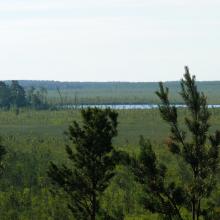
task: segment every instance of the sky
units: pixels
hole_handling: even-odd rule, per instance
[[[0,0],[0,80],[13,79],[74,81],[161,81],[180,80],[184,72],[184,66],[188,65],[192,74],[195,74],[198,80],[220,80],[220,0],[184,0],[180,1],[174,0],[61,0]]]

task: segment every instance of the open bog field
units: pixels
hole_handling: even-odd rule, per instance
[[[47,99],[50,104],[79,104],[132,104],[154,104],[159,102],[159,99],[156,97],[155,92],[158,88],[158,82],[92,82],[67,82],[45,81],[34,81],[22,80],[18,82],[26,89],[33,85],[35,88],[44,87],[47,91]],[[198,88],[202,91],[207,95],[209,104],[220,104],[220,100],[219,96],[220,92],[220,81],[200,81],[202,82],[197,82]],[[167,86],[170,90],[170,98],[171,102],[176,103],[182,103],[182,100],[179,94],[180,89],[179,82],[174,81],[172,82],[165,82],[165,86]]]
[[[38,139],[52,138],[60,140],[64,140],[64,131],[68,129],[68,125],[75,120],[80,122],[81,120],[80,110],[41,111],[29,110],[25,109],[20,111],[17,116],[14,111],[0,111],[0,119],[1,123],[0,126],[1,136],[5,137],[18,135],[25,138],[30,135],[34,138]],[[138,142],[139,134],[160,144],[168,134],[168,127],[161,118],[158,109],[143,110],[135,109],[133,110],[117,110],[119,115],[118,119],[119,123],[118,130],[118,135],[115,141],[115,146],[136,145]],[[220,109],[209,109],[212,114],[211,119],[212,129],[214,130],[220,127]],[[187,109],[179,109],[178,112],[181,118],[179,122],[181,124],[183,123],[184,117],[187,113]]]
[[[0,205],[1,219],[73,219],[66,206],[66,200],[59,196],[52,196],[49,191],[51,186],[47,176],[47,172],[50,161],[54,161],[58,163],[66,162],[65,145],[68,141],[64,134],[67,129],[69,124],[74,120],[81,121],[80,110],[40,111],[21,109],[18,115],[15,111],[0,111],[0,134],[2,138],[2,144],[5,145],[8,152],[6,159],[5,169],[0,186],[2,190],[0,193]],[[177,178],[178,167],[176,167],[175,160],[172,155],[168,152],[164,142],[169,132],[168,126],[164,123],[159,114],[158,109],[152,109],[150,110],[118,110],[119,118],[118,136],[114,140],[114,145],[119,148],[132,154],[136,154],[139,150],[139,137],[141,134],[146,138],[151,140],[158,156],[170,168],[169,177]],[[118,167],[116,176],[105,193],[102,202],[103,208],[108,210],[113,216],[117,216],[124,215],[125,219],[133,220],[140,219],[157,219],[156,216],[145,212],[138,202],[139,195],[141,191],[140,187],[135,183],[131,174],[126,168]],[[213,125],[211,131],[220,127],[220,109],[209,109],[212,113],[211,124]],[[181,118],[179,123],[182,124],[185,116],[187,114],[186,109],[178,109]]]

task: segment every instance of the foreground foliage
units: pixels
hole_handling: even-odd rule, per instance
[[[184,214],[191,213],[191,220],[199,220],[202,216],[206,219],[214,219],[214,213],[213,204],[210,204],[209,199],[216,185],[216,178],[219,162],[220,131],[216,131],[214,135],[209,135],[208,132],[210,126],[209,121],[210,113],[207,106],[205,94],[198,92],[195,82],[195,77],[190,75],[188,68],[186,66],[186,71],[184,78],[181,82],[181,94],[189,112],[189,116],[185,117],[185,122],[188,133],[179,126],[178,119],[177,108],[171,105],[168,98],[168,88],[164,88],[163,84],[160,82],[160,90],[156,93],[163,103],[159,106],[162,118],[169,124],[171,134],[167,140],[167,144],[170,151],[177,156],[179,160],[183,162],[185,171],[181,171],[188,177],[186,178],[181,177],[179,182],[167,180],[167,167],[159,162],[154,152],[150,143],[141,139],[141,152],[138,160],[134,160],[133,165],[133,171],[138,182],[145,186],[145,196],[143,196],[143,203],[146,209],[163,215],[165,219],[188,219]]]
[[[46,176],[50,161],[56,161],[56,164],[67,163],[65,148],[67,141],[63,133],[67,126],[73,120],[81,121],[80,113],[78,110],[46,111],[22,110],[18,116],[13,111],[5,112],[0,111],[0,126],[2,135],[2,142],[6,148],[7,153],[4,160],[4,170],[0,183],[1,190],[0,195],[0,207],[1,219],[55,219],[62,220],[74,219],[67,206],[65,195],[54,196],[49,193],[50,189],[50,182]],[[141,133],[145,134],[143,138],[147,139],[151,137],[152,147],[159,162],[167,166],[167,170],[166,181],[173,181],[178,184],[189,177],[185,164],[175,157],[168,149],[164,143],[164,140],[169,132],[168,127],[161,119],[157,108],[154,110],[122,110],[118,111],[118,135],[113,142],[116,149],[126,151],[131,155],[135,155],[139,154],[139,150],[137,137]],[[135,220],[154,220],[158,219],[156,214],[152,214],[146,211],[139,201],[144,193],[141,186],[135,181],[130,170],[122,166],[117,166],[113,179],[101,198],[100,208],[116,219]],[[220,211],[220,176],[218,172],[216,176],[217,180],[217,187],[211,196],[210,205],[215,204],[215,212]],[[220,122],[220,109],[210,109],[213,115],[210,119],[212,133],[218,127]],[[189,115],[185,109],[178,109],[178,118],[182,128],[187,129],[183,126],[184,118]],[[220,216],[216,216],[213,220],[218,220]]]
[[[152,110],[118,110],[118,136],[112,140],[117,151],[122,150],[137,159],[132,162],[134,166],[132,170],[119,164],[112,170],[114,174],[107,186],[98,199],[99,205],[98,219],[107,219],[128,220],[156,220],[161,219],[157,212],[159,208],[169,214],[167,218],[174,218],[174,213],[178,219],[177,213],[165,193],[172,197],[172,201],[176,203],[182,218],[193,219],[185,203],[189,199],[189,190],[186,195],[185,190],[192,186],[188,184],[193,180],[192,169],[182,157],[182,145],[175,142],[179,147],[175,154],[170,149],[176,149],[173,144],[172,138],[166,138],[169,132],[170,123],[164,123],[160,116],[158,109]],[[0,128],[2,136],[2,143],[7,147],[3,165],[4,169],[0,183],[0,211],[1,219],[44,219],[70,220],[74,218],[68,206],[72,201],[64,191],[55,191],[51,194],[51,186],[47,174],[50,161],[56,161],[56,167],[61,168],[64,163],[68,169],[74,170],[74,165],[71,161],[66,159],[65,145],[68,144],[75,155],[76,150],[63,134],[63,132],[72,120],[76,120],[82,130],[83,121],[79,110],[45,111],[37,111],[25,109],[20,109],[20,113],[16,114],[13,110],[7,111],[0,111]],[[212,181],[216,184],[208,198],[202,198],[200,219],[207,219],[218,220],[220,211],[220,176],[218,171]],[[208,121],[212,126],[207,134],[205,150],[212,149],[208,138],[210,133],[215,131],[219,127],[220,119],[220,109],[209,109],[213,116]],[[181,131],[189,131],[184,118],[192,118],[191,113],[186,109],[177,109],[178,121],[178,126]],[[166,207],[153,195],[146,192],[151,190],[159,190],[163,196]],[[146,169],[143,175],[138,175],[140,164],[142,168],[149,168],[147,160],[151,162],[151,169],[155,171],[156,175]],[[192,135],[187,132],[185,142],[190,143]],[[138,148],[138,138],[141,133],[145,136],[140,141],[141,149]],[[151,177],[151,185],[147,187],[146,183]],[[148,211],[151,204],[154,204],[154,210]],[[143,140],[151,138],[151,142]],[[190,201],[188,206],[192,207]],[[139,177],[140,181],[135,181]],[[135,171],[136,175],[131,174]],[[167,210],[170,210],[170,215]]]
[[[79,125],[75,120],[69,128],[69,133],[68,131],[69,138],[75,146],[73,150],[68,144],[66,147],[67,154],[72,166],[70,168],[63,164],[60,168],[52,162],[48,174],[54,184],[62,188],[66,192],[70,199],[68,205],[69,208],[77,219],[88,219],[95,220],[100,209],[100,197],[109,184],[115,173],[114,171],[116,163],[114,155],[114,149],[112,145],[112,138],[117,135],[117,113],[109,109],[104,110],[87,108],[89,109],[82,110],[83,123],[81,127]]]

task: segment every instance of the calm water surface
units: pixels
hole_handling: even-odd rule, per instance
[[[108,108],[117,109],[121,110],[119,109],[154,109],[158,108],[158,105],[156,104],[114,104],[110,105],[108,104],[104,104],[102,105],[77,105],[79,106],[71,105],[64,105],[63,108],[72,109],[72,108],[76,108],[78,109],[91,107],[92,108],[97,107],[103,109]],[[208,108],[220,108],[220,104],[216,104],[218,105],[208,105]],[[183,108],[187,106],[186,105],[176,104],[173,105],[179,108]]]

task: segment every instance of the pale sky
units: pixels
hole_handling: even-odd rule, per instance
[[[0,0],[0,80],[13,79],[48,80],[73,81],[158,81],[179,80],[182,76],[185,65],[189,65],[191,72],[196,75],[198,80],[220,80],[220,0],[214,0],[97,0]]]

